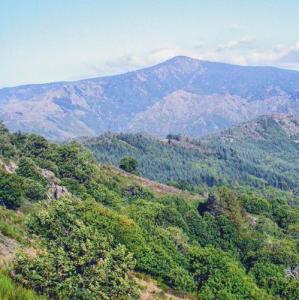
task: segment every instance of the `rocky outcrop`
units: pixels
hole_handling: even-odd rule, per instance
[[[41,175],[45,178],[46,178],[50,185],[49,190],[48,188],[47,196],[49,201],[55,200],[59,200],[64,194],[68,194],[69,193],[67,189],[63,186],[60,185],[60,179],[56,177],[54,173],[52,171],[44,169],[41,169]]]
[[[64,187],[58,184],[53,182],[48,190],[47,194],[48,198],[50,201],[54,199],[57,200],[59,200],[63,195],[68,194],[68,190]]]

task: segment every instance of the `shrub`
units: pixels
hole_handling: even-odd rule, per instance
[[[120,160],[119,167],[125,171],[130,173],[134,173],[137,174],[138,162],[137,160],[131,157],[124,157]]]
[[[272,299],[265,292],[258,288],[252,279],[246,275],[244,270],[242,267],[223,251],[210,247],[203,248],[193,247],[188,254],[190,261],[190,271],[194,276],[201,298],[206,300],[213,299],[254,299],[258,300],[267,299]]]
[[[19,207],[20,207],[23,202],[24,198],[22,187],[22,179],[18,176],[14,174],[8,174],[0,170],[0,200],[7,208],[11,209],[15,209]]]
[[[36,201],[45,199],[47,190],[48,189],[39,182],[28,178],[29,179],[24,180],[23,187],[25,193],[25,197],[30,201]]]
[[[24,177],[29,178],[36,181],[42,183],[40,184],[46,185],[46,179],[43,177],[42,176],[39,171],[38,168],[32,159],[25,157],[23,158],[21,158],[18,164],[17,172],[16,170],[17,175]]]

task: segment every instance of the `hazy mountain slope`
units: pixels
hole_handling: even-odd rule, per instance
[[[117,165],[122,156],[132,156],[140,162],[140,170],[142,175],[163,182],[173,181],[194,184],[206,183],[210,185],[228,182],[232,183],[237,182],[257,186],[267,184],[287,190],[298,190],[299,178],[299,145],[298,141],[299,127],[299,117],[283,115],[261,116],[256,120],[244,123],[236,127],[199,140],[188,140],[184,139],[167,141],[160,140],[140,134],[107,134],[97,138],[83,140],[84,144],[93,151],[98,160]]]
[[[185,57],[176,57],[161,64],[141,70],[120,75],[82,80],[75,82],[62,82],[0,89],[0,102],[1,108],[0,117],[10,129],[37,132],[51,138],[61,139],[86,135],[98,135],[107,131],[143,131],[160,136],[170,132],[178,132],[189,135],[198,136],[228,127],[241,121],[245,121],[266,113],[277,112],[299,114],[299,72],[267,67],[244,67],[220,63],[201,61]]]

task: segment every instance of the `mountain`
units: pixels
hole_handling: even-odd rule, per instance
[[[177,133],[197,137],[246,121],[267,113],[276,113],[299,114],[299,72],[269,67],[248,67],[197,60],[187,57],[179,56],[157,65],[136,71],[114,76],[94,78],[73,82],[61,82],[46,84],[28,85],[11,88],[4,88],[0,90],[0,102],[1,108],[0,117],[9,128],[14,131],[35,132],[43,135],[51,139],[61,140],[81,136],[95,136],[108,131],[143,132],[158,136],[164,136],[169,133]]]
[[[269,187],[262,189],[244,186],[204,188],[201,193],[182,191],[97,162],[88,150],[76,142],[54,144],[35,134],[10,133],[0,122],[0,299],[44,300],[49,299],[116,299],[121,300],[190,299],[215,299],[294,300],[299,298],[298,270],[299,266],[298,232],[299,200],[291,193]],[[285,161],[277,161],[278,156],[282,160],[292,153],[297,155],[290,158],[288,168],[298,166],[298,154],[294,143],[298,137],[298,118],[283,116],[262,117],[251,124],[241,126],[221,134],[221,142],[233,144],[249,141],[261,143],[256,152],[263,168],[263,155],[273,147],[273,151],[268,153],[267,164],[284,165]],[[214,150],[203,145],[210,143],[208,138],[201,144],[176,139],[161,143],[159,155],[165,158],[169,157],[175,165],[174,151],[187,160],[192,147],[197,153],[201,149]],[[147,146],[133,134],[136,151],[146,153],[150,147],[150,138]],[[241,155],[242,151],[223,154],[223,149],[219,147],[218,156],[226,156],[229,163],[229,155]],[[278,139],[269,145],[271,136]],[[251,155],[250,147],[243,159]],[[214,167],[207,161],[205,169]],[[153,140],[153,149],[157,147],[158,141]],[[281,150],[282,142],[289,143]],[[290,152],[281,153],[291,146]],[[186,169],[176,171],[185,173]],[[232,150],[239,150],[233,146]]]
[[[275,115],[261,116],[256,119],[198,140],[176,136],[168,140],[161,140],[147,135],[122,133],[118,134],[106,134],[97,138],[81,139],[82,143],[90,149],[99,161],[118,165],[121,158],[127,156],[131,156],[139,161],[139,168],[142,175],[151,179],[166,183],[173,183],[182,187],[204,184],[211,186],[225,184],[244,184],[254,186],[271,186],[286,190],[291,190],[298,194],[299,178],[299,116],[276,114]]]

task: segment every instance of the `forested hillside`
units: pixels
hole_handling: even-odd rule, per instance
[[[258,187],[272,186],[281,189],[291,191],[298,194],[299,180],[299,117],[280,114],[260,117],[256,120],[245,123],[231,129],[200,139],[187,138],[176,135],[169,135],[167,140],[161,140],[142,134],[106,134],[98,138],[82,139],[83,144],[91,150],[99,161],[113,164],[118,166],[122,157],[129,156],[137,159],[141,175],[161,182],[174,184],[183,188],[191,189],[195,186],[205,184],[209,186],[228,184],[243,184]]]
[[[140,280],[149,281],[156,278],[161,290],[159,297],[166,299],[166,291],[180,298],[195,299],[283,299],[294,300],[299,298],[299,283],[298,278],[299,254],[298,250],[299,206],[298,199],[290,193],[266,186],[261,190],[244,186],[209,188],[207,194],[191,194],[151,182],[96,162],[90,152],[77,143],[59,145],[50,143],[38,135],[10,134],[2,124],[0,130],[0,254],[1,270],[0,291],[1,299],[47,299],[139,299],[143,291],[139,284]],[[191,146],[181,147],[171,142],[169,147],[176,155],[181,148],[181,157],[189,155]],[[161,145],[161,156],[166,146],[157,142],[152,146]],[[199,152],[194,144],[194,158]]]

